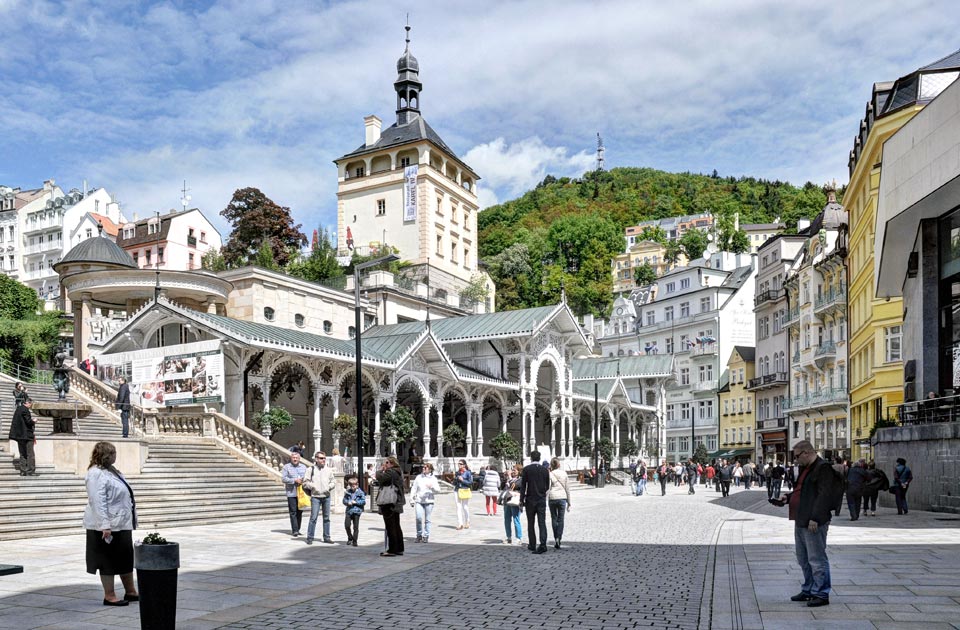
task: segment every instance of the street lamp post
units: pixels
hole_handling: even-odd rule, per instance
[[[356,412],[357,468],[356,473],[359,477],[363,472],[363,427],[362,404],[362,383],[361,372],[362,368],[361,341],[362,322],[360,300],[360,271],[374,266],[399,260],[399,256],[393,254],[355,265],[354,270],[355,310],[355,380]]]

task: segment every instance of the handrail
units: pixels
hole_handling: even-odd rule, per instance
[[[71,389],[100,408],[101,413],[120,424],[121,420],[120,412],[115,407],[117,396],[117,390],[93,376],[76,368],[70,368],[68,373]],[[144,432],[144,412],[141,406],[131,403],[129,422],[134,435],[142,436]]]
[[[43,370],[17,364],[5,358],[0,358],[0,372],[25,383],[42,384],[53,384],[53,373],[49,370]]]

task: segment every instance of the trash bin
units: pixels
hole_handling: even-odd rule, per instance
[[[141,630],[176,630],[176,609],[179,560],[179,543],[153,544],[141,544],[134,545],[134,562],[137,573]]]

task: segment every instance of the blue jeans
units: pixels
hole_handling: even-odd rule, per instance
[[[307,539],[312,541],[315,535],[316,525],[321,506],[323,510],[323,540],[331,540],[330,525],[330,496],[326,497],[311,497],[311,512],[310,519],[308,524]]]
[[[520,517],[520,510],[519,506],[504,505],[503,516],[506,536],[509,540],[513,538],[511,531],[511,521],[516,534],[516,538],[518,541],[522,539],[522,527]]]
[[[122,432],[122,437],[128,437],[129,431],[129,420],[130,410],[122,410],[120,416],[121,414]]]
[[[779,498],[781,493],[782,481],[781,479],[768,479],[768,498]]]
[[[415,510],[416,532],[418,538],[429,538],[431,530],[432,520],[431,518],[434,505],[433,503],[415,503]]]
[[[642,478],[637,481],[636,486],[636,494],[639,496],[644,494],[647,481],[645,478]]]
[[[906,496],[907,488],[900,486],[895,486],[895,500],[898,514],[904,514],[908,513],[908,506]]]
[[[567,501],[563,498],[558,500],[548,500],[551,517],[552,528],[555,541],[560,541],[563,535],[564,521],[564,517],[567,510]]]
[[[823,599],[828,599],[831,588],[831,582],[829,562],[826,551],[826,544],[829,522],[819,526],[816,532],[811,532],[805,527],[795,527],[795,550],[798,563],[802,570],[804,579],[801,592]]]

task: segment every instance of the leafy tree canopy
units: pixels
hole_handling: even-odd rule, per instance
[[[32,367],[38,362],[48,361],[52,356],[59,341],[59,334],[63,323],[60,311],[41,311],[41,303],[34,290],[4,274],[0,274],[0,357],[21,365]]]
[[[339,264],[336,257],[336,248],[329,233],[326,229],[314,232],[315,237],[308,255],[304,255],[298,250],[287,266],[287,273],[294,276],[313,282],[341,277],[345,274],[343,269]]]
[[[288,262],[292,251],[296,251],[307,243],[306,237],[300,230],[300,224],[294,225],[289,208],[278,205],[256,188],[250,187],[236,190],[231,200],[221,214],[232,225],[232,231],[222,253],[227,266],[238,266],[256,261],[259,265],[261,261],[260,250],[266,242],[272,253],[272,258],[278,266],[285,266]]]
[[[657,276],[656,272],[650,264],[646,263],[634,268],[634,277],[635,285],[639,287],[651,284],[656,280]]]

